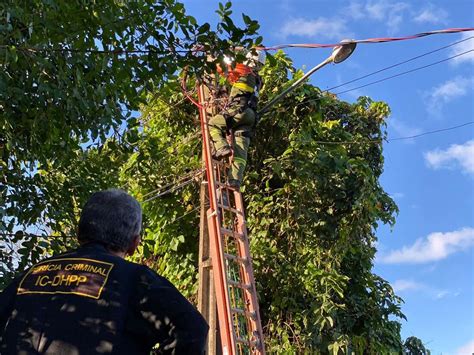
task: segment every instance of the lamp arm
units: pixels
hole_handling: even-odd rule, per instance
[[[335,56],[331,55],[331,56],[311,69],[289,87],[275,97],[269,102],[260,110],[258,111],[258,115],[260,116],[267,112],[269,108],[273,106],[277,102],[297,87],[310,76],[315,72],[326,65],[333,62]]]

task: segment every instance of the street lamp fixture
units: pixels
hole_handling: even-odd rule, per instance
[[[334,47],[332,53],[331,57],[333,58],[332,61],[336,64],[338,64],[342,62],[348,58],[354,51],[356,47],[356,43],[351,40],[345,39],[340,42],[342,44],[339,46]]]
[[[297,87],[312,74],[326,65],[330,63],[338,64],[342,62],[348,58],[354,51],[356,47],[356,42],[346,39],[341,41],[339,46],[334,47],[332,52],[330,56],[322,62],[317,65],[309,71],[302,77],[295,82],[289,87],[275,97],[260,110],[257,114],[261,115],[268,111],[268,109],[287,94],[292,91]]]

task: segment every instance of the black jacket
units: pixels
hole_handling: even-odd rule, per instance
[[[160,343],[158,354],[202,354],[209,326],[200,314],[169,281],[145,266],[129,262],[111,254],[100,244],[88,244],[76,250],[52,258],[35,265],[9,285],[0,295],[0,354],[149,354],[155,343]]]

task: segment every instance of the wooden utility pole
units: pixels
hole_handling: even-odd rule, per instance
[[[206,350],[206,354],[213,355],[222,355],[220,339],[218,328],[216,297],[213,274],[210,247],[210,242],[208,230],[208,222],[207,211],[209,206],[208,201],[208,191],[206,174],[202,174],[202,180],[200,190],[200,228],[199,251],[199,275],[198,308],[208,323],[210,328],[208,338]],[[205,92],[205,101],[209,102],[209,91],[206,87]],[[209,109],[211,115],[216,114],[216,110],[213,104]],[[205,167],[204,160],[204,150],[203,153],[203,167]]]

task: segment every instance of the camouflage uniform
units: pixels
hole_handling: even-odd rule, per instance
[[[255,90],[259,83],[259,76],[249,68],[241,64],[237,64],[236,69],[240,68],[243,73],[233,82],[229,98],[229,108],[225,111],[212,117],[209,122],[209,132],[216,151],[229,146],[226,137],[226,132],[231,129],[233,133],[233,161],[228,175],[230,184],[238,187],[242,182],[247,160],[247,154],[250,143],[250,139],[256,122],[256,101]]]

